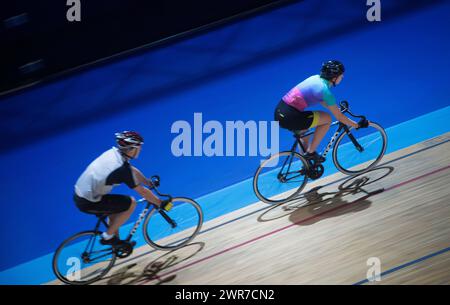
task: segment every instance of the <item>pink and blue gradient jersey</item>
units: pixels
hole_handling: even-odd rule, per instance
[[[297,85],[293,88],[282,98],[285,103],[295,108],[300,111],[304,111],[305,108],[315,105],[323,101],[329,106],[336,105],[336,101],[333,95],[330,90],[330,87],[327,80],[323,79],[318,75],[315,75],[308,78]]]

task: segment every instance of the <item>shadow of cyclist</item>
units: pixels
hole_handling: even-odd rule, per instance
[[[388,172],[380,178],[371,180],[367,173],[350,178],[339,185],[337,192],[317,192],[323,187],[317,187],[304,194],[304,198],[310,203],[305,208],[294,210],[289,216],[289,220],[296,224],[305,226],[313,224],[327,218],[336,217],[349,213],[356,213],[369,208],[372,203],[369,198],[384,191],[384,188],[378,188],[372,191],[367,191],[367,186],[375,182],[380,180],[388,175],[393,171],[393,167],[387,167]],[[378,168],[372,171],[379,170],[384,168]]]
[[[350,177],[340,184],[337,191],[326,192],[324,191],[318,192],[325,186],[318,186],[300,195],[295,199],[285,203],[277,205],[266,211],[258,217],[258,221],[262,222],[269,221],[289,216],[290,221],[299,225],[309,225],[317,222],[324,218],[335,217],[347,213],[360,211],[369,207],[371,203],[368,198],[383,191],[381,188],[370,191],[368,186],[387,177],[393,171],[393,167],[380,167],[359,175]]]
[[[189,259],[193,257],[203,250],[205,244],[202,242],[196,242],[187,245],[179,249],[168,252],[160,256],[148,264],[144,267],[139,268],[138,263],[134,263],[128,264],[121,268],[105,279],[108,279],[107,284],[110,285],[129,285],[144,284],[147,282],[155,280],[154,286],[169,282],[175,279],[177,275],[160,276],[161,271],[165,270]]]

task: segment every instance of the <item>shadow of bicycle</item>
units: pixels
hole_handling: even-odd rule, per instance
[[[385,178],[393,172],[394,167],[378,167],[366,173],[350,177],[338,186],[337,191],[323,191],[324,186],[318,186],[300,195],[296,198],[286,203],[279,204],[267,210],[258,217],[258,221],[265,222],[274,220],[289,216],[289,220],[294,223],[300,225],[309,225],[317,222],[323,219],[342,215],[350,212],[355,213],[367,209],[371,204],[370,197],[384,191],[384,188],[376,188],[372,191],[373,186],[377,185],[373,184]]]
[[[158,285],[172,281],[176,278],[176,275],[172,275],[161,277],[159,274],[163,271],[187,260],[193,257],[203,250],[205,244],[202,242],[196,242],[187,245],[179,249],[165,253],[143,267],[141,267],[142,264],[138,262],[128,264],[117,270],[110,276],[103,278],[106,282],[107,285],[134,285],[143,284],[149,281],[156,281],[153,285]]]

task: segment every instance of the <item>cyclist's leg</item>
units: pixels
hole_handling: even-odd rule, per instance
[[[314,116],[315,116],[312,124],[309,128],[316,127],[314,134],[313,139],[309,146],[307,150],[308,153],[312,153],[315,152],[318,146],[325,135],[329,129],[329,128],[331,124],[331,117],[327,112],[319,111],[314,111]]]
[[[309,145],[311,138],[312,135],[310,135],[306,137],[302,137],[301,139],[302,143],[306,150],[309,146]],[[304,129],[306,130],[302,130],[301,133],[303,133],[307,132],[308,129]]]
[[[136,206],[136,201],[133,197],[120,195],[105,195],[102,200],[104,204],[108,204],[109,207],[117,209],[119,213],[116,213],[109,215],[109,226],[107,232],[108,235],[115,235],[119,237],[118,233],[119,229],[129,218],[133,212]]]
[[[109,215],[107,235],[115,235],[118,239],[118,230],[123,223],[129,218],[134,210],[136,205],[136,201],[130,196],[110,194],[102,196],[100,202],[92,202],[78,196],[74,193],[74,200],[78,208],[83,212],[91,214],[97,214],[99,215],[104,214]]]

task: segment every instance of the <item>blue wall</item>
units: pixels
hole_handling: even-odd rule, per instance
[[[365,6],[361,7],[360,21],[344,22],[346,17],[327,18],[333,10],[332,6],[321,7],[294,5],[196,37],[190,40],[102,67],[19,94],[2,101],[2,126],[13,131],[27,127],[31,133],[45,125],[47,121],[67,117],[70,124],[62,126],[60,132],[53,131],[39,140],[12,150],[4,151],[0,156],[3,167],[0,173],[2,198],[1,240],[2,244],[1,270],[53,251],[66,236],[94,225],[94,219],[79,212],[72,204],[71,197],[74,182],[91,160],[113,145],[113,133],[118,130],[133,129],[141,131],[147,140],[144,149],[135,164],[147,175],[159,173],[162,178],[162,190],[177,195],[198,197],[252,176],[260,157],[203,157],[175,158],[170,149],[174,135],[170,133],[171,124],[177,120],[193,121],[193,112],[203,112],[203,120],[271,120],[274,106],[284,93],[303,78],[316,73],[322,61],[328,58],[339,58],[345,63],[348,71],[342,84],[334,90],[338,99],[349,99],[354,110],[387,127],[449,105],[447,71],[450,71],[450,36],[449,3],[443,3],[406,14],[398,14],[390,18],[382,15],[383,21],[374,25],[365,21]],[[16,103],[24,108],[26,126],[15,124],[11,119],[17,108],[7,108],[6,103]],[[324,19],[305,18],[301,27],[292,22],[292,13],[317,12]],[[202,60],[174,61],[187,52],[211,55],[209,63]],[[231,65],[239,56],[259,58],[236,67]],[[292,142],[289,133],[281,131],[281,149],[286,147]],[[80,124],[69,115],[85,111],[87,121]],[[264,51],[273,39],[278,43],[279,50]],[[214,69],[215,74],[207,77],[199,72]],[[97,106],[106,107],[107,116],[98,112]],[[132,193],[123,186],[116,192]],[[108,112],[109,100],[114,111]],[[189,83],[190,77],[199,81]],[[295,41],[295,36],[304,37]]]

